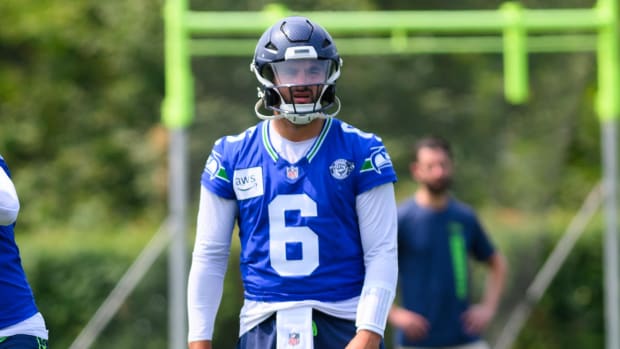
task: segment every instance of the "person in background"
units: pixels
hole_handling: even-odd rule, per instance
[[[426,348],[461,349],[489,349],[488,345],[480,336],[494,316],[504,287],[507,270],[505,259],[492,243],[472,208],[455,198],[450,192],[454,171],[451,147],[447,141],[438,137],[427,137],[421,139],[415,144],[409,169],[418,186],[413,196],[401,203],[398,208],[399,304],[392,307],[389,316],[389,322],[396,330],[396,347],[401,349]],[[480,302],[472,304],[470,293],[470,272],[468,268],[468,256],[488,266],[487,282]]]
[[[15,240],[14,230],[20,206],[16,190],[10,176],[10,171],[4,159],[0,154],[0,349],[43,349],[47,348],[48,331],[43,317],[38,309],[31,289],[22,266],[19,250]]]
[[[262,121],[236,136],[227,136],[216,141],[203,171],[196,237],[188,283],[189,348],[194,349],[211,348],[215,318],[222,296],[224,279],[235,221],[239,227],[240,251],[240,267],[245,299],[240,315],[239,349],[295,348],[300,349],[383,349],[383,334],[397,283],[396,208],[393,184],[397,179],[389,156],[380,138],[334,118],[341,108],[335,86],[341,71],[342,62],[332,38],[324,28],[305,17],[293,16],[280,20],[264,32],[257,44],[251,68],[261,85],[255,111]]]

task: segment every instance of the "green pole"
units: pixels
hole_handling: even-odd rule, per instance
[[[618,44],[618,7],[617,0],[600,0],[597,6],[598,13],[601,19],[602,24],[599,31],[598,42],[598,73],[599,87],[597,105],[598,115],[604,120],[611,118],[616,119],[619,115],[620,107],[620,97],[619,99],[620,84],[618,68],[619,61]]]
[[[165,44],[164,50],[165,60],[165,82],[166,96],[162,108],[162,121],[169,128],[176,128],[185,127],[191,124],[193,117],[193,81],[191,73],[188,45],[189,39],[189,33],[186,28],[184,21],[188,6],[187,0],[166,0],[164,7],[164,12],[165,30],[164,34]]]
[[[285,14],[301,14],[309,17],[326,27],[332,36],[344,35],[361,37],[371,34],[391,34],[395,29],[404,30],[410,33],[432,32],[437,33],[500,33],[508,23],[504,12],[496,10],[463,10],[397,11],[306,11],[302,13],[283,10]],[[261,33],[272,24],[274,6],[267,11],[190,11],[186,14],[184,24],[190,33],[199,34],[212,34],[226,37],[234,40],[234,36],[249,35],[254,36]],[[593,31],[599,28],[600,18],[597,12],[591,8],[565,9],[522,9],[523,26],[532,32],[573,31]]]
[[[595,34],[601,27],[600,11],[594,8],[538,9],[526,9],[516,2],[509,2],[502,5],[499,10],[433,11],[307,11],[303,14],[324,25],[334,37],[338,37],[339,49],[342,54],[401,54],[479,52],[503,52],[505,75],[504,89],[506,98],[511,104],[525,103],[529,97],[528,52],[561,52],[594,51]],[[189,41],[190,55],[216,55],[250,56],[255,44],[256,37],[277,18],[293,13],[281,5],[271,4],[264,11],[254,12],[230,11],[207,12],[203,11],[190,11],[186,13],[184,25],[189,33],[202,35]],[[414,35],[431,32],[440,36],[418,37]],[[488,34],[502,34],[500,42],[497,37]],[[528,39],[528,33],[538,34]],[[448,38],[446,34],[456,34]]]
[[[528,62],[527,39],[527,33],[523,25],[522,8],[519,3],[511,2],[507,2],[502,5],[500,9],[504,14],[508,23],[504,31],[504,48],[503,53],[504,63],[505,95],[507,100],[514,104],[520,104],[526,102],[528,98]]]
[[[162,108],[162,121],[169,130],[170,137],[169,143],[168,166],[169,175],[168,184],[168,193],[169,219],[168,228],[170,236],[170,242],[168,258],[168,347],[172,349],[187,348],[186,306],[187,264],[186,214],[188,201],[187,184],[189,162],[188,158],[186,128],[191,124],[193,116],[193,83],[187,46],[189,38],[189,34],[184,25],[184,18],[188,8],[188,0],[166,0],[164,7],[165,34],[165,80],[166,96]]]
[[[476,52],[481,53],[502,53],[505,48],[506,42],[502,37],[494,36],[434,36],[430,35],[410,37],[403,30],[394,30],[390,37],[338,37],[338,50],[346,56],[361,55],[392,55],[435,54],[452,54]],[[525,53],[596,52],[596,34],[560,34],[538,35],[534,37],[523,38]],[[241,38],[211,37],[192,39],[189,44],[189,48],[191,56],[222,56],[251,57],[256,44],[256,38]]]
[[[599,88],[597,98],[597,110],[601,124],[601,145],[603,165],[603,190],[605,228],[604,241],[604,280],[606,349],[615,349],[620,348],[620,312],[618,258],[617,180],[617,122],[619,113],[618,38],[618,9],[617,0],[599,0],[596,7],[602,23],[598,38],[598,78]]]

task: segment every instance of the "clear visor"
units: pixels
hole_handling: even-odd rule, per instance
[[[274,75],[273,82],[277,85],[297,85],[322,84],[326,83],[332,71],[332,60],[297,59],[271,63],[269,65]]]

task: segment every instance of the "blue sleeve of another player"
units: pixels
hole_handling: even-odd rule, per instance
[[[11,175],[10,172],[8,168],[8,166],[5,161],[1,154],[0,157],[0,166],[5,172],[9,177],[10,179]]]
[[[220,138],[215,144],[206,162],[201,178],[201,183],[203,186],[217,195],[226,199],[236,199],[236,197],[230,179],[232,178],[230,160],[226,158],[227,152],[225,138]]]
[[[375,136],[365,142],[365,146],[361,147],[360,155],[361,157],[358,161],[359,175],[357,185],[357,194],[365,192],[377,186],[387,183],[396,181],[397,177],[390,157],[385,147],[379,138]]]

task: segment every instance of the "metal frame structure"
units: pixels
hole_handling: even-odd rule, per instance
[[[371,55],[478,52],[502,53],[504,58],[505,92],[506,99],[513,104],[525,103],[528,98],[528,54],[538,52],[595,52],[597,57],[598,77],[597,114],[601,123],[601,144],[603,168],[603,198],[605,218],[604,254],[605,258],[606,349],[620,349],[620,316],[618,264],[617,191],[616,183],[617,173],[617,121],[620,111],[620,92],[618,38],[618,0],[599,0],[593,8],[561,9],[526,9],[516,2],[506,2],[496,10],[422,11],[317,11],[300,13],[322,24],[338,42],[339,52],[344,55]],[[187,269],[186,262],[187,149],[186,130],[192,123],[194,106],[193,79],[190,62],[193,56],[240,56],[251,57],[257,39],[264,30],[279,18],[294,13],[279,5],[270,5],[263,11],[238,12],[230,11],[207,12],[189,10],[188,0],[166,0],[164,9],[165,31],[165,72],[166,94],[162,109],[162,121],[171,132],[169,152],[170,167],[169,192],[171,244],[169,262],[170,279],[169,294],[169,347],[178,349],[186,346],[186,306],[185,293]]]

